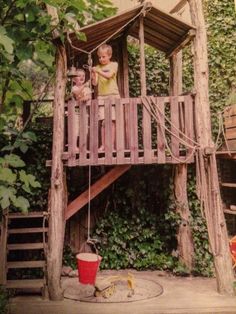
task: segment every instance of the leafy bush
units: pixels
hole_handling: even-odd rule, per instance
[[[227,101],[232,85],[236,78],[236,56],[235,52],[236,48],[236,44],[235,40],[236,32],[235,5],[233,0],[228,1],[220,0],[214,0],[205,2],[205,12],[208,28],[208,42],[209,64],[209,92],[212,115],[212,120],[213,130],[216,135],[218,126],[217,112],[221,111],[227,103]]]
[[[3,314],[7,314],[8,312],[8,297],[6,289],[0,286],[0,313]]]
[[[2,142],[3,144],[0,150],[0,208],[3,210],[9,207],[19,209],[22,211],[27,211],[30,205],[28,199],[22,194],[33,194],[35,188],[40,187],[40,183],[35,179],[35,176],[25,171],[26,165],[21,156],[28,151],[29,145],[36,141],[35,134],[29,131],[20,133],[11,124],[7,118],[6,120],[6,125],[2,124]]]
[[[147,95],[161,96],[168,95],[169,81],[169,63],[167,58],[166,60],[164,53],[160,52],[149,46],[145,46],[146,69],[147,85]],[[139,47],[133,43],[128,46],[129,71],[130,96],[135,97],[140,96],[140,76]]]
[[[28,198],[33,207],[39,210],[47,210],[48,193],[50,185],[50,176],[51,168],[46,166],[46,161],[51,160],[52,146],[52,126],[49,124],[44,124],[35,122],[31,125],[29,130],[33,132],[36,136],[37,140],[34,145],[30,146],[28,154],[24,156],[24,160],[27,164],[27,169],[30,173],[34,173],[37,180],[41,186],[32,194]]]
[[[191,225],[194,244],[194,254],[195,252],[194,261],[194,266],[193,273],[197,275],[201,275],[209,277],[213,275],[214,271],[213,262],[213,257],[210,251],[207,228],[205,219],[201,215],[200,203],[197,197],[196,192],[196,187],[195,172],[190,167],[188,177],[188,183],[187,190],[188,188],[189,205],[191,209],[191,219],[190,223]]]
[[[100,238],[101,242],[99,246],[100,253],[103,257],[101,265],[101,268],[119,269],[124,268],[147,269],[172,269],[176,263],[176,260],[167,251],[165,243],[160,234],[159,220],[157,216],[142,208],[137,208],[136,212],[134,213],[126,211],[115,211],[114,209],[110,210],[104,218],[100,220],[95,232],[96,236]]]

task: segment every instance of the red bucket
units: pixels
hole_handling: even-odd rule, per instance
[[[96,277],[102,257],[96,254],[90,253],[80,253],[76,255],[77,261],[78,270],[79,278],[79,282],[83,284],[88,284],[95,285]]]

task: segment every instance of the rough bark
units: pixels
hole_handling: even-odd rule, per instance
[[[201,180],[202,195],[204,195],[204,210],[208,231],[210,244],[213,255],[216,274],[217,286],[219,293],[233,295],[233,283],[234,279],[233,275],[231,258],[229,250],[229,245],[227,235],[227,230],[223,211],[218,178],[216,160],[214,152],[209,156],[203,156],[199,153]],[[193,43],[194,55],[194,79],[196,94],[195,102],[196,126],[197,137],[201,147],[201,153],[208,147],[214,147],[212,139],[210,117],[209,97],[208,92],[208,69],[207,40],[206,29],[204,20],[202,4],[202,0],[189,0],[190,10],[192,22],[196,27],[196,36]]]
[[[187,190],[187,164],[180,164],[175,166],[174,179],[174,191],[176,202],[176,211],[180,214],[181,218],[181,223],[179,227],[177,235],[178,247],[179,259],[188,269],[191,273],[193,266],[194,249],[192,233],[190,225],[190,212],[188,203]]]
[[[53,115],[53,137],[52,158],[51,181],[50,206],[49,230],[48,251],[47,262],[49,295],[51,300],[61,300],[63,297],[60,282],[62,263],[64,239],[65,227],[64,211],[66,204],[66,187],[63,178],[63,163],[61,158],[64,146],[64,104],[65,94],[67,65],[66,58],[66,52],[64,47],[59,40],[57,44],[56,63],[56,78],[54,94]]]
[[[193,265],[194,248],[193,241],[192,233],[190,225],[190,216],[191,216],[188,203],[187,190],[187,164],[176,164],[174,171],[174,192],[176,204],[176,210],[180,215],[181,219],[181,223],[178,230],[177,235],[178,246],[177,248],[179,256],[179,259],[188,269],[191,272]],[[172,95],[178,95],[182,93],[182,51],[171,57],[170,62],[171,68],[170,93]]]

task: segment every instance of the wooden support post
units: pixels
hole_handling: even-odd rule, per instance
[[[149,113],[147,109],[143,105],[143,136],[144,158],[144,163],[151,163],[152,159],[151,142],[151,118]],[[140,56],[140,74],[141,92],[141,96],[145,96],[147,95],[146,88],[146,79],[145,58],[145,52],[144,48],[145,44],[144,39],[144,16],[142,15],[140,16],[139,25],[139,34]]]
[[[204,210],[208,231],[210,244],[213,255],[216,274],[217,286],[219,293],[233,295],[233,284],[234,280],[232,268],[232,263],[229,248],[229,244],[227,234],[227,230],[221,201],[219,184],[215,154],[201,159],[200,166],[205,179],[200,181],[205,183],[202,187],[203,194],[205,190]],[[208,65],[206,28],[203,13],[202,0],[189,0],[190,10],[192,22],[196,27],[196,35],[193,46],[194,54],[194,79],[196,94],[195,101],[196,129],[198,141],[200,143],[202,152],[207,147],[213,147],[214,145],[212,140],[210,115],[208,81]],[[199,152],[199,160],[201,156]]]
[[[174,192],[176,204],[176,210],[180,215],[182,220],[178,230],[177,235],[179,257],[180,261],[191,271],[193,266],[193,260],[194,252],[193,239],[191,230],[190,225],[190,216],[191,216],[188,203],[187,190],[187,164],[178,164],[174,166]],[[178,53],[173,55],[170,60],[170,95],[176,96],[182,93],[182,51]]]
[[[144,37],[144,19],[143,15],[140,16],[139,25],[139,36],[140,54],[140,74],[141,92],[141,96],[146,96],[146,78],[145,59],[145,55],[144,44],[145,46]]]
[[[54,36],[54,43],[56,46],[56,78],[54,90],[53,119],[53,133],[52,156],[51,179],[51,190],[49,203],[50,205],[49,212],[50,216],[49,221],[49,231],[48,248],[47,265],[49,297],[53,300],[61,300],[63,297],[60,281],[61,275],[65,228],[65,223],[64,212],[66,204],[66,188],[63,176],[63,168],[62,155],[64,147],[64,108],[65,92],[67,77],[67,62],[66,51],[64,46],[60,39]],[[57,13],[56,8],[51,7],[48,11],[52,16],[53,20],[57,20]]]
[[[122,76],[123,74],[123,90],[122,88],[123,93],[121,96],[125,98],[128,98],[129,96],[129,78],[128,69],[129,71],[128,64],[128,59],[127,42],[127,38],[126,34],[122,37],[121,41],[122,61],[123,68],[122,66],[123,71]],[[125,146],[128,150],[130,147],[130,122],[128,116],[129,118],[129,104],[124,104],[124,108],[125,128]]]
[[[127,42],[127,37],[125,34],[122,38],[121,49],[122,49],[123,67],[123,93],[122,97],[127,98],[129,97],[129,72],[128,59]]]

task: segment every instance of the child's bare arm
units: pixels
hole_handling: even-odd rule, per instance
[[[96,86],[98,83],[98,77],[96,76],[98,76],[95,70],[93,69],[96,67],[92,68],[91,79],[92,85]]]
[[[93,70],[93,72],[98,74],[107,79],[110,79],[114,74],[114,72],[112,71],[106,71],[108,72],[104,71],[100,70],[101,69],[96,69],[96,67],[94,67]]]

